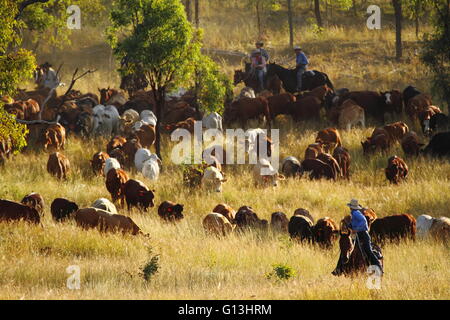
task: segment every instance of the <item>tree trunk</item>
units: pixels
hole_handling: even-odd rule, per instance
[[[392,1],[394,8],[395,15],[396,33],[396,60],[400,60],[402,56],[402,7],[401,0],[392,0]]]
[[[317,24],[319,27],[323,27],[322,22],[320,10],[320,5],[319,0],[314,0],[314,9],[317,22]]]
[[[416,38],[419,39],[419,17],[420,7],[420,3],[418,0],[416,3],[415,9],[414,7],[415,13],[415,26]]]
[[[293,47],[294,39],[293,27],[293,23],[292,4],[292,0],[287,0],[288,11],[288,15],[289,33],[289,43],[290,47]]]
[[[199,27],[200,12],[199,1],[201,0],[195,0],[195,22],[196,28],[200,28]]]
[[[356,18],[357,14],[356,1],[357,0],[352,0],[352,4],[353,14]]]
[[[262,34],[261,29],[261,22],[260,11],[260,7],[259,5],[260,1],[258,0],[255,2],[256,8],[257,21],[258,33],[258,38],[260,38]]]
[[[191,0],[185,0],[185,9],[188,21],[191,22],[192,22],[191,5]]]

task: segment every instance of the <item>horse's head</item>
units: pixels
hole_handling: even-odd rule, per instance
[[[243,71],[239,69],[240,70],[235,70],[234,75],[234,85],[236,85],[243,81],[244,79],[244,73]]]
[[[100,94],[100,104],[105,104],[110,98],[112,94],[112,88],[111,90],[109,86],[108,88],[101,88],[103,89],[98,88],[98,90]]]

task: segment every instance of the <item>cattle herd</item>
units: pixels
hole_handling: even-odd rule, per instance
[[[99,151],[92,156],[90,163],[93,174],[104,177],[106,190],[110,193],[111,201],[105,198],[96,199],[89,208],[81,208],[73,201],[61,198],[53,199],[50,208],[53,219],[58,223],[72,218],[81,228],[96,228],[103,232],[118,231],[135,235],[145,235],[130,217],[118,214],[116,205],[146,211],[155,205],[155,192],[141,181],[129,178],[128,170],[139,172],[150,181],[158,180],[162,163],[158,156],[150,151],[155,142],[155,128],[158,120],[153,112],[155,103],[151,92],[139,90],[127,100],[121,91],[113,89],[99,89],[99,94],[72,91],[58,98],[54,91],[41,88],[33,91],[21,91],[13,98],[3,97],[5,110],[29,126],[28,145],[49,151],[47,172],[58,179],[67,179],[70,174],[70,160],[64,154],[67,135],[76,135],[84,139],[101,136],[109,139],[104,151]],[[448,116],[432,103],[431,97],[409,85],[403,92],[393,90],[385,92],[334,90],[324,85],[298,94],[262,92],[256,96],[251,88],[245,87],[237,99],[226,103],[223,115],[224,127],[239,121],[244,129],[248,120],[264,118],[264,123],[270,128],[278,115],[289,115],[295,121],[323,120],[323,113],[331,126],[319,131],[314,142],[308,146],[301,161],[291,155],[282,160],[281,173],[274,169],[268,158],[260,157],[254,167],[254,185],[276,186],[280,179],[299,178],[307,174],[310,179],[350,180],[351,155],[343,145],[339,130],[349,130],[356,125],[364,126],[368,118],[383,124],[361,143],[363,154],[369,156],[376,153],[386,155],[394,144],[399,143],[407,156],[450,156],[450,137]],[[345,217],[339,225],[329,217],[317,219],[305,208],[296,209],[290,219],[284,212],[273,212],[270,222],[260,218],[251,206],[242,206],[236,211],[228,205],[222,203],[213,208],[204,218],[202,223],[206,232],[220,237],[251,229],[287,233],[295,241],[313,243],[329,249],[338,237],[341,255],[334,274],[349,273],[362,266],[359,258],[352,257],[350,235],[347,228],[349,217]],[[430,235],[438,239],[448,240],[450,233],[450,219],[443,217],[437,219],[423,214],[416,219],[408,213],[378,218],[372,209],[366,208],[362,210],[367,219],[372,237],[381,245],[388,240],[413,239]],[[193,132],[195,121],[202,120],[203,127],[222,130],[222,116],[214,112],[204,116],[193,106],[195,97],[189,92],[168,96],[160,127],[163,133],[169,133],[180,128]],[[21,203],[0,199],[0,221],[23,220],[40,225],[45,205],[41,195],[34,193],[24,196]],[[226,152],[216,147],[213,152],[204,152],[205,164],[200,178],[202,186],[209,191],[221,192],[225,177],[221,167],[226,165]],[[408,167],[404,159],[395,155],[388,158],[385,173],[387,179],[395,185],[404,181],[408,175]],[[247,130],[246,152],[259,154],[258,149],[263,143],[267,148],[267,156],[271,157],[272,141],[263,129]],[[404,122],[384,123],[386,113],[399,114],[405,110],[412,121],[418,121],[425,137],[431,139],[426,147],[420,140],[418,134],[410,130]],[[170,201],[162,201],[158,207],[158,216],[165,221],[175,223],[184,218],[183,205]],[[0,162],[11,154],[11,142],[3,139],[0,143]],[[265,175],[261,175],[261,168],[267,169]],[[353,268],[349,267],[348,261],[353,261]]]

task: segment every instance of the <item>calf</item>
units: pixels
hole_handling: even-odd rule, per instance
[[[55,176],[59,179],[67,179],[67,176],[70,170],[70,164],[69,160],[61,153],[57,152],[49,155],[49,158],[47,164],[47,170],[50,174]]]
[[[105,198],[99,198],[92,203],[91,207],[103,210],[108,212],[112,214],[116,214],[118,213],[116,208],[114,204],[107,199]]]
[[[204,171],[201,179],[201,183],[202,187],[210,190],[211,191],[213,190],[217,192],[222,192],[222,183],[226,182],[226,179],[224,178],[222,173],[216,168],[212,166],[208,166]]]
[[[331,167],[333,172],[334,180],[340,177],[342,177],[342,171],[337,160],[331,155],[326,153],[322,153],[318,155],[317,160],[320,160],[327,164]]]
[[[109,141],[106,148],[108,154],[114,149],[118,148],[122,148],[124,144],[125,144],[127,140],[125,137],[119,136],[115,136]]]
[[[255,186],[261,185],[262,186],[272,186],[276,187],[279,180],[284,180],[285,178],[284,176],[279,174],[277,170],[274,169],[270,162],[266,159],[260,159],[258,164],[254,165],[253,169],[253,173],[255,184]]]
[[[385,174],[390,183],[398,184],[401,181],[406,179],[408,174],[408,167],[404,161],[404,160],[396,156],[395,156],[388,158],[388,164],[386,169],[385,170]]]
[[[372,136],[367,138],[365,142],[361,142],[361,144],[363,148],[363,154],[368,155],[380,150],[383,152],[387,152],[391,145],[391,142],[390,137],[386,130],[385,130],[381,128],[376,128],[372,134]]]
[[[219,213],[229,220],[229,222],[233,224],[235,223],[235,216],[236,212],[233,208],[226,204],[218,204],[217,207],[216,205],[212,211],[212,212]]]
[[[240,231],[251,229],[266,229],[268,226],[268,221],[264,219],[260,219],[254,211],[252,207],[248,206],[241,206],[235,216],[235,221],[238,228]]]
[[[148,179],[154,181],[158,179],[159,177],[161,161],[156,154],[152,154],[149,159],[145,161],[143,165],[142,172],[143,176]]]
[[[382,128],[388,133],[391,143],[392,143],[396,141],[401,142],[401,141],[405,135],[406,134],[408,133],[409,129],[407,125],[403,122],[398,121],[394,123],[386,125]]]
[[[270,225],[272,230],[278,232],[288,232],[288,228],[289,220],[284,212],[273,212],[271,216],[271,220]]]
[[[121,232],[124,234],[130,234],[135,235],[142,234],[142,232],[138,226],[134,222],[130,217],[122,216],[124,215],[112,214],[104,210],[93,208],[86,208],[80,209],[75,213],[75,220],[77,225],[85,229],[97,228],[102,232]]]
[[[324,152],[323,145],[320,141],[319,143],[310,144],[305,151],[304,159],[316,159],[318,155]]]
[[[359,124],[364,128],[365,126],[365,118],[364,109],[351,99],[346,99],[343,103],[339,109],[338,116],[338,120],[339,128],[343,129],[350,130],[352,126]]]
[[[131,179],[125,183],[123,187],[123,192],[126,200],[128,211],[134,206],[146,210],[150,207],[154,207],[154,194],[155,190],[151,190],[144,184],[140,181]]]
[[[105,161],[104,171],[104,176],[107,176],[108,172],[112,169],[120,169],[121,167],[120,163],[119,162],[116,158],[107,158]]]
[[[286,157],[282,162],[282,167],[281,171],[284,176],[287,177],[301,177],[301,164],[299,160],[297,158],[293,157]]]
[[[44,200],[42,196],[39,194],[34,192],[25,196],[21,201],[21,203],[37,210],[40,215],[43,216],[44,214]]]
[[[143,124],[139,129],[134,131],[134,134],[130,136],[131,139],[136,138],[142,146],[143,147],[150,149],[153,144],[154,144],[156,136],[156,130],[154,126],[149,124]]]
[[[337,146],[341,146],[341,140],[340,135],[337,129],[335,128],[328,128],[318,132],[315,142],[323,144],[325,152],[329,152],[335,148]]]
[[[91,165],[94,175],[104,175],[104,170],[106,159],[108,159],[110,157],[107,153],[103,152],[98,152],[93,155],[92,160],[90,160]]]
[[[313,240],[313,223],[308,217],[299,215],[295,215],[291,217],[291,218],[288,224],[288,231],[290,235],[291,239],[297,240],[302,242],[306,240],[311,243]]]
[[[411,130],[411,132],[406,133],[401,142],[401,146],[403,150],[406,155],[411,155],[418,156],[419,154],[420,148],[424,146],[425,145],[419,142],[419,138],[415,132]]]
[[[349,180],[350,173],[349,168],[350,168],[351,158],[349,151],[345,148],[341,147],[337,147],[333,152],[333,157],[337,162],[341,170],[342,174],[342,175],[345,179]]]
[[[130,137],[124,145],[123,145],[122,149],[124,156],[124,165],[126,168],[130,168],[133,166],[136,153],[139,149],[142,149],[142,145],[140,143],[138,139],[130,139]]]
[[[169,201],[165,201],[160,204],[160,205],[158,209],[158,214],[163,220],[168,221],[174,222],[180,220],[184,218],[184,216],[182,213],[183,209],[183,205],[181,204],[177,204],[173,202]]]
[[[0,221],[17,221],[22,220],[36,224],[40,224],[40,215],[36,209],[23,204],[18,203],[13,201],[5,200],[0,200]]]
[[[212,212],[205,217],[202,222],[203,227],[208,234],[213,234],[217,236],[226,236],[233,232],[235,225],[231,224],[227,218],[221,214],[216,212]]]
[[[51,204],[51,213],[54,220],[58,222],[62,221],[68,217],[79,209],[78,205],[76,203],[63,198],[55,198]]]
[[[106,187],[111,196],[113,203],[120,199],[120,204],[123,208],[124,202],[124,198],[125,196],[123,192],[123,188],[125,184],[129,179],[129,177],[125,171],[121,169],[117,169],[113,168],[114,169],[109,170],[106,176],[106,182],[105,180]]]
[[[44,149],[47,150],[55,150],[64,149],[66,137],[66,132],[65,128],[61,125],[57,123],[57,124],[52,125],[47,128],[44,134]]]
[[[314,242],[326,248],[331,248],[335,239],[335,235],[337,235],[339,231],[337,226],[335,222],[329,217],[324,217],[326,218],[319,219],[316,224],[313,228],[313,232]]]
[[[332,168],[326,163],[318,159],[305,159],[301,164],[302,169],[302,173],[305,172],[310,172],[310,179],[319,179],[324,178],[336,180],[337,178],[335,170]]]
[[[370,234],[375,240],[377,242],[382,242],[386,240],[399,240],[402,238],[409,238],[413,240],[415,239],[416,229],[416,219],[412,215],[408,214],[399,214],[376,219],[371,225]]]
[[[126,160],[126,156],[122,148],[115,148],[109,152],[109,156],[110,158],[114,158],[119,164],[121,168],[124,167],[125,167]]]

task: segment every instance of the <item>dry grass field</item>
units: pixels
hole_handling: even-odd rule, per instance
[[[352,157],[350,181],[311,181],[307,178],[282,181],[277,188],[255,188],[249,165],[227,166],[224,170],[228,179],[221,194],[184,188],[181,168],[168,162],[172,144],[166,136],[163,141],[164,169],[157,183],[152,183],[136,172],[130,172],[130,176],[141,180],[156,191],[156,206],[166,199],[184,204],[185,220],[175,225],[163,223],[157,215],[157,206],[146,213],[121,209],[119,213],[128,214],[150,237],[135,237],[81,230],[71,221],[60,224],[53,222],[49,208],[53,198],[62,197],[76,201],[80,207],[87,207],[97,198],[109,196],[102,177],[92,176],[89,160],[95,152],[106,149],[107,140],[84,141],[71,136],[63,153],[70,159],[72,170],[69,180],[60,182],[46,172],[47,153],[30,148],[6,162],[0,169],[0,198],[20,201],[25,194],[39,192],[47,202],[42,226],[32,226],[25,223],[0,224],[0,299],[450,299],[450,251],[448,245],[427,241],[404,242],[384,245],[385,273],[380,290],[371,290],[366,287],[367,276],[336,277],[331,274],[337,263],[339,252],[337,242],[330,251],[310,245],[293,243],[287,234],[250,232],[220,239],[206,235],[201,224],[203,217],[219,203],[227,203],[237,210],[242,205],[251,205],[261,218],[270,219],[271,212],[282,211],[290,217],[297,208],[306,208],[317,218],[328,216],[339,222],[348,212],[347,202],[353,198],[374,209],[379,216],[403,213],[415,215],[450,216],[450,163],[447,159],[405,158],[410,170],[408,181],[395,187],[386,181],[384,171],[389,155],[405,156],[398,144],[388,154],[364,158],[360,142],[374,130],[372,126],[341,133],[344,146],[349,149]],[[429,93],[430,87],[428,77],[418,57],[418,45],[412,26],[406,25],[404,33],[404,59],[400,62],[394,62],[395,46],[392,22],[380,31],[365,30],[365,19],[359,18],[362,26],[330,27],[320,36],[302,24],[297,37],[311,61],[310,68],[326,72],[337,88],[380,90],[401,89],[411,83]],[[39,60],[52,59],[54,65],[64,60],[63,81],[68,82],[73,65],[85,68],[99,67],[99,71],[76,83],[76,89],[95,92],[98,87],[118,87],[118,77],[108,65],[108,55],[83,53],[82,36],[74,34],[72,47],[56,58],[42,53]],[[229,15],[214,19],[205,30],[205,47],[246,51],[252,48],[254,34],[245,15]],[[296,124],[282,117],[272,127],[280,129],[280,159],[292,155],[302,159],[307,144],[314,142],[316,131],[329,125],[325,122]],[[277,62],[292,54],[287,47],[287,33],[284,28],[269,34],[268,46]],[[288,280],[280,281],[266,277],[278,263],[295,269],[295,275]],[[66,267],[77,264],[81,271],[81,289],[68,290]],[[159,270],[148,282],[140,274],[144,265],[155,255],[159,255]],[[239,61],[217,58],[230,78],[234,69],[240,67]],[[420,128],[403,117],[412,130],[420,133]],[[435,105],[442,106],[436,98]],[[261,126],[254,122],[251,127]]]

